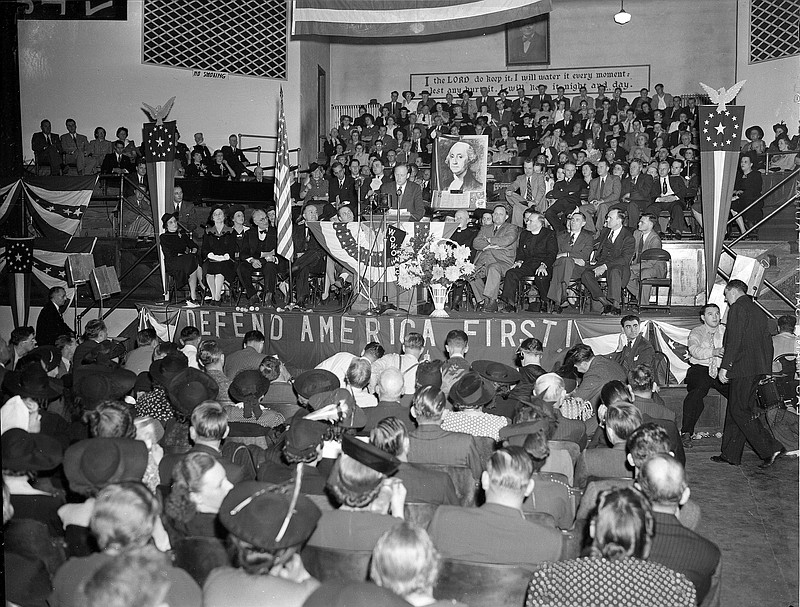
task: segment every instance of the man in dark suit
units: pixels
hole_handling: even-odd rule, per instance
[[[606,89],[605,85],[599,84],[597,87],[597,96],[594,101],[594,105],[597,111],[602,110],[603,105],[606,100],[610,103],[611,99],[605,95]]]
[[[610,447],[601,445],[584,450],[575,465],[575,473],[573,486],[583,489],[587,486],[589,478],[628,478],[632,475],[632,471],[629,467],[626,455],[626,442],[628,438],[642,423],[641,413],[635,405],[627,402],[618,402],[608,406],[603,420],[604,424],[604,432]]]
[[[478,508],[443,506],[438,508],[429,527],[431,538],[444,557],[476,562],[506,564],[528,567],[542,562],[559,560],[561,553],[561,537],[558,531],[538,523],[527,521],[522,514],[522,502],[533,491],[534,483],[532,479],[533,467],[530,457],[521,447],[506,447],[495,451],[487,462],[487,470],[481,475],[481,483],[486,495],[486,503]]]
[[[257,303],[259,299],[252,278],[253,270],[260,270],[264,277],[264,289],[261,299],[268,307],[274,304],[273,298],[276,291],[278,275],[288,270],[288,261],[283,257],[277,254],[277,231],[268,229],[267,214],[263,209],[255,209],[252,215],[252,220],[255,225],[255,229],[248,230],[245,235],[237,271],[250,303]]]
[[[596,412],[602,388],[608,381],[618,380],[624,383],[627,381],[627,375],[621,365],[605,356],[596,356],[591,348],[584,344],[579,344],[569,349],[566,356],[572,359],[578,372],[583,376],[579,385],[572,393],[572,395],[590,402]],[[587,435],[592,436],[597,428],[596,416],[587,421]]]
[[[343,165],[339,161],[332,163],[332,174],[329,179],[328,196],[329,202],[338,206],[338,204],[353,203],[357,202],[356,187],[356,183],[352,176],[348,175]]]
[[[531,108],[536,110],[541,109],[542,105],[545,101],[549,102],[551,106],[551,110],[554,110],[552,96],[546,93],[547,85],[539,84],[537,88],[539,94],[536,94],[531,97]]]
[[[723,344],[724,351],[718,374],[719,381],[724,384],[731,382],[720,456],[711,457],[712,461],[740,465],[745,442],[764,460],[760,467],[770,467],[785,450],[782,444],[774,438],[762,421],[763,417],[753,417],[758,381],[771,372],[773,356],[773,345],[765,312],[747,295],[748,287],[743,281],[734,279],[727,283],[724,292],[729,308]]]
[[[221,148],[224,158],[228,163],[233,173],[233,179],[238,179],[244,174],[251,173],[245,168],[248,161],[242,150],[238,146],[238,137],[233,134],[229,136],[229,145]]]
[[[630,175],[622,180],[620,201],[615,208],[622,208],[628,212],[628,225],[632,228],[638,225],[640,215],[653,204],[657,195],[656,184],[651,176],[643,172],[643,164],[640,159],[636,158],[630,160]]]
[[[370,433],[370,443],[385,452],[396,457],[401,463],[395,477],[401,479],[407,492],[406,503],[426,503],[444,505],[460,505],[453,481],[446,472],[429,469],[419,465],[408,463],[409,439],[407,433],[407,423],[397,417],[390,416],[379,421]],[[404,417],[408,417],[408,409],[406,408]],[[375,408],[368,408],[367,413]]]
[[[134,171],[134,164],[128,155],[124,153],[125,143],[118,140],[114,142],[114,152],[107,154],[103,160],[100,171],[104,174],[128,174]]]
[[[76,121],[71,118],[66,120],[66,127],[68,132],[61,136],[61,148],[64,154],[64,163],[67,165],[75,164],[78,175],[83,175],[84,171],[85,157],[86,149],[88,145],[88,140],[86,136],[76,132]]]
[[[560,233],[565,231],[565,223],[563,218],[571,214],[574,209],[580,207],[580,192],[582,188],[582,177],[577,174],[576,166],[572,161],[564,164],[565,180],[556,182],[553,188],[545,197],[552,202],[545,213],[545,217],[555,231]]]
[[[394,169],[394,177],[395,181],[384,182],[380,188],[380,194],[387,194],[390,202],[390,209],[399,209],[401,213],[406,213],[410,214],[414,221],[421,221],[425,213],[425,207],[423,199],[421,187],[416,183],[408,179],[409,171],[407,165],[397,165]]]
[[[622,332],[617,350],[612,357],[617,362],[629,373],[638,365],[646,365],[652,370],[655,351],[652,345],[640,332],[640,320],[638,316],[632,315],[627,315],[621,319]]]
[[[318,214],[317,207],[313,204],[309,204],[304,207],[299,224],[294,227],[293,234],[295,257],[291,267],[293,281],[296,285],[297,303],[300,307],[308,307],[309,283],[310,274],[319,274],[324,273],[326,256],[324,250],[311,232],[308,223],[318,221]]]
[[[715,596],[719,591],[719,571],[721,560],[720,550],[714,543],[685,527],[678,518],[679,508],[688,502],[690,494],[683,466],[669,454],[658,454],[645,461],[637,478],[638,486],[650,501],[655,522],[655,532],[652,540],[649,561],[659,563],[686,576],[695,585],[697,605],[705,604],[705,598],[709,595]]]
[[[38,316],[36,327],[36,338],[38,346],[54,345],[57,338],[62,335],[70,335],[74,333],[72,329],[65,323],[62,316],[61,309],[66,302],[66,292],[63,287],[57,286],[50,289],[49,294],[48,301],[44,306]]]
[[[558,251],[553,266],[552,277],[547,295],[550,306],[549,312],[559,314],[565,304],[566,292],[567,287],[574,276],[579,276],[584,270],[589,262],[594,242],[592,234],[584,229],[586,222],[585,216],[579,212],[573,212],[569,217],[569,231],[562,231],[557,234]]]
[[[172,212],[177,213],[178,223],[192,235],[197,240],[202,238],[204,220],[199,219],[197,210],[192,202],[184,200],[184,196],[182,186],[175,185],[173,191],[173,207]]]
[[[221,443],[228,434],[229,430],[226,411],[218,402],[208,401],[198,405],[191,414],[191,426],[189,430],[190,439],[194,444],[187,454],[168,454],[163,457],[159,465],[160,481],[162,485],[170,486],[172,481],[172,473],[176,464],[189,453],[202,452],[211,456],[224,467],[226,478],[215,479],[219,483],[227,484],[229,487],[244,480],[254,480],[245,478],[245,471],[242,466],[223,456],[220,449]]]
[[[628,291],[636,297],[639,297],[639,281],[644,278],[662,278],[666,276],[667,265],[665,261],[651,260],[640,261],[643,252],[652,249],[662,249],[662,242],[654,228],[658,221],[656,216],[650,213],[645,213],[639,218],[638,229],[634,231],[635,247],[635,253],[631,263],[631,277],[627,286]],[[642,302],[646,303],[650,301],[651,287],[643,286],[641,296]]]
[[[523,213],[528,209],[544,212],[545,204],[544,205],[546,185],[544,173],[536,173],[534,169],[535,162],[533,158],[526,158],[523,163],[523,174],[516,177],[515,181],[507,187],[505,194],[506,200],[511,206],[512,210],[511,223],[524,229]]]
[[[542,312],[545,305],[545,295],[548,291],[550,284],[553,264],[558,248],[555,233],[551,230],[545,227],[544,215],[531,209],[524,213],[525,230],[521,232],[518,243],[515,261],[505,275],[500,299],[504,302],[506,309],[516,311],[517,292],[521,278],[525,276],[534,276],[534,282],[539,293],[540,301],[538,312]]]
[[[50,175],[61,175],[63,165],[61,144],[59,136],[51,132],[51,125],[50,121],[45,119],[40,122],[41,131],[33,134],[31,142],[32,149],[37,161],[40,166],[50,166]]]
[[[477,301],[479,311],[497,312],[497,296],[501,283],[502,278],[514,263],[519,233],[519,229],[506,221],[508,216],[506,207],[502,205],[496,205],[492,213],[492,223],[481,227],[480,231],[473,242],[473,248],[479,251],[475,260],[476,271],[474,277],[470,282]]]
[[[622,88],[615,88],[611,100],[611,111],[618,114],[618,113],[623,111],[630,105],[627,99],[622,96]]]
[[[511,110],[513,114],[518,115],[522,109],[522,105],[524,101],[530,101],[525,95],[525,86],[517,86],[517,97],[511,101]]]
[[[612,209],[606,217],[605,223],[606,227],[601,231],[598,239],[599,245],[595,261],[581,276],[581,281],[589,291],[593,300],[601,302],[604,306],[603,315],[621,314],[621,303],[622,289],[626,288],[630,277],[630,265],[635,253],[635,240],[631,231],[623,225],[626,218],[625,212],[618,209]],[[603,292],[597,279],[605,273],[607,278],[607,297]]]
[[[587,217],[587,224],[586,229],[591,232],[598,231],[604,225],[606,216],[610,208],[619,203],[621,192],[621,182],[619,177],[610,173],[610,167],[608,161],[601,158],[597,163],[598,176],[590,181],[589,196],[586,204],[582,205],[580,209]]]
[[[679,175],[670,175],[671,167],[669,161],[660,161],[658,167],[658,177],[656,185],[656,197],[654,203],[644,209],[658,217],[661,211],[668,210],[671,216],[667,234],[676,239],[681,239],[681,233],[686,229],[683,213],[684,207],[684,200],[687,194],[687,188],[685,180]]]
[[[476,97],[476,106],[479,111],[482,105],[486,104],[490,113],[495,111],[495,99],[489,95],[488,87],[480,87],[480,95]]]
[[[400,110],[403,104],[399,100],[399,92],[395,90],[391,92],[391,97],[390,101],[382,105],[389,110],[389,114],[393,116],[397,119],[400,114]]]

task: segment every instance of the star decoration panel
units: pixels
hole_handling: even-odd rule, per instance
[[[143,63],[266,78],[283,79],[287,78],[287,4],[286,0],[161,0],[146,0],[144,5],[143,24]]]
[[[725,110],[719,111],[716,106],[700,106],[699,116],[700,122],[700,152],[715,151],[739,151],[742,134],[742,127],[744,112],[744,106],[727,106]]]
[[[751,0],[750,21],[750,63],[756,63],[768,60],[792,56],[800,54],[800,11],[796,0]]]
[[[9,239],[6,239],[6,255],[8,270],[11,273],[31,273],[33,264],[33,238],[17,239]]]

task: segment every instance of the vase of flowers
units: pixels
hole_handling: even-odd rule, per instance
[[[430,235],[425,238],[413,238],[405,242],[398,255],[397,272],[397,282],[400,287],[407,289],[421,286],[429,289],[435,308],[430,317],[447,317],[448,315],[444,308],[448,293],[453,284],[459,280],[472,278],[475,269],[470,260],[471,252],[469,248],[447,239],[442,239]]]

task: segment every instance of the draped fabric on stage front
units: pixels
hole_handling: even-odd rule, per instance
[[[376,283],[384,280],[384,274],[388,283],[396,283],[396,274],[394,266],[384,267],[384,249],[386,242],[386,237],[381,220],[377,219],[373,222],[366,221],[345,223],[323,222],[313,222],[308,224],[313,234],[327,252],[337,261],[368,282]],[[396,226],[405,233],[405,241],[414,238],[421,242],[429,235],[448,240],[458,225],[454,222],[389,222],[391,226]]]
[[[357,37],[395,37],[429,35],[494,27],[531,18],[551,11],[551,0],[427,0],[423,2],[415,0],[308,0],[294,0],[292,6],[292,36],[311,35]]]
[[[367,317],[351,313],[291,313],[239,312],[228,309],[182,309],[142,306],[140,319],[141,327],[153,326],[163,339],[173,339],[186,326],[196,326],[203,337],[213,337],[227,353],[241,348],[242,338],[247,331],[254,329],[262,331],[267,339],[266,353],[276,354],[293,368],[309,369],[336,352],[347,351],[358,354],[368,341],[379,341],[388,352],[399,352],[404,334],[417,331],[425,337],[425,349],[433,358],[444,359],[444,339],[451,329],[463,329],[469,336],[469,360],[488,359],[514,364],[516,349],[525,338],[534,337],[540,339],[544,345],[543,368],[550,369],[562,361],[568,348],[578,343],[589,343],[597,354],[609,354],[616,349],[620,332],[619,319],[611,317],[593,317],[583,318],[510,316],[501,318],[492,317],[432,318],[421,316],[389,316]],[[686,371],[677,362],[684,359],[689,330],[698,324],[695,318],[675,319],[667,321],[653,320],[649,338],[657,350],[663,350],[670,361],[672,374],[681,381]]]

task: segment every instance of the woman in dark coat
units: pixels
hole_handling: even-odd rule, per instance
[[[737,214],[754,202],[762,193],[763,182],[761,173],[754,169],[753,156],[749,153],[743,155],[740,159],[740,168],[735,179],[733,195],[731,201],[731,215]],[[763,217],[763,202],[750,209],[735,221],[743,234],[746,229],[745,223],[752,225]]]
[[[164,257],[166,275],[172,276],[175,281],[176,288],[182,288],[188,281],[190,292],[190,300],[186,303],[187,307],[195,307],[199,305],[197,294],[197,283],[202,280],[202,271],[199,267],[196,254],[197,246],[186,232],[179,230],[177,215],[173,214],[164,214],[161,219],[164,231],[160,238],[160,243]]]
[[[206,281],[211,291],[212,299],[210,305],[220,305],[224,282],[232,283],[235,275],[235,265],[236,245],[231,228],[225,224],[226,216],[224,209],[221,205],[217,205],[211,211],[208,224],[203,239],[201,248],[203,263],[203,269],[206,275]]]

